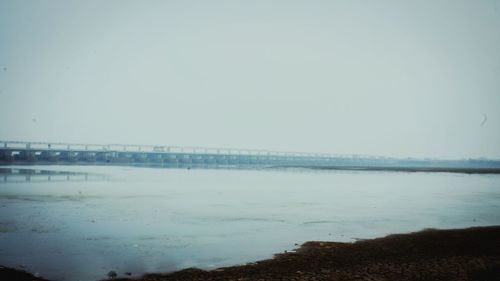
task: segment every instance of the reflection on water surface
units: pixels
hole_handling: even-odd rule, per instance
[[[500,224],[500,175],[471,175],[440,173],[411,173],[332,171],[286,171],[193,170],[92,166],[18,166],[0,168],[0,183],[0,265],[17,268],[24,267],[29,271],[56,280],[102,280],[111,269],[122,275],[126,272],[132,272],[134,277],[145,272],[169,271],[190,267],[213,268],[269,258],[274,254],[295,248],[295,244],[312,240],[350,241],[427,228],[458,228],[471,226]]]
[[[25,168],[4,168],[0,167],[0,183],[30,182],[57,181],[89,181],[106,180],[108,176],[104,175],[80,172],[63,171],[51,170],[35,169]]]

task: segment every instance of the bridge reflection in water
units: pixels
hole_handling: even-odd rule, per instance
[[[13,168],[0,168],[0,184],[5,183],[33,182],[56,182],[73,181],[77,182],[92,181],[99,181],[108,180],[108,176],[104,175],[76,172],[58,171],[35,169]]]

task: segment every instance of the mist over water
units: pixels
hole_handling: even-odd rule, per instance
[[[77,176],[74,180],[48,181],[0,181],[0,264],[29,271],[56,280],[95,280],[105,278],[108,271],[114,270],[121,275],[131,271],[134,277],[146,272],[165,272],[194,266],[207,269],[271,258],[273,254],[293,249],[303,242],[313,240],[350,241],[430,228],[459,228],[472,226],[500,224],[500,202],[499,175],[466,175],[462,174],[287,170],[193,170],[120,167],[60,166],[32,167],[36,169],[71,172],[72,176],[86,174],[95,180],[86,181]]]
[[[382,166],[397,158],[393,165],[413,166],[420,159],[463,159],[452,164],[492,169],[486,159],[500,159],[500,0],[383,1],[225,0],[198,1],[132,0],[40,1],[0,0],[0,164],[45,162],[46,166],[0,166],[0,266],[23,270],[57,281],[91,281],[106,278],[109,271],[116,271],[119,277],[130,271],[133,278],[147,272],[167,272],[190,267],[209,269],[266,259],[311,240],[350,241],[424,229],[500,225],[500,174],[424,173],[290,169],[243,170],[175,169],[75,165],[82,159],[96,165],[151,163],[181,167],[201,162],[181,153],[169,155],[154,154],[168,147],[240,148],[246,150],[309,152],[382,156]],[[151,154],[137,155],[108,150],[116,144],[151,144]],[[20,141],[16,151],[1,141]],[[75,164],[68,166],[51,165],[57,162]]]
[[[408,1],[392,0],[380,2],[348,1],[259,0],[249,1],[216,0],[210,1],[150,1],[144,2],[122,0],[52,1],[26,1],[4,0],[0,2],[0,139],[80,143],[117,143],[239,148],[406,157],[471,158],[500,158],[500,82],[500,5],[498,1]]]

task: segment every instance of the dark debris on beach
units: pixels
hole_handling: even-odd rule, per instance
[[[245,265],[222,268],[209,271],[192,268],[165,274],[147,274],[138,279],[112,279],[117,280],[165,281],[170,280],[239,280],[306,280],[317,281],[321,280],[410,281],[462,281],[466,280],[477,281],[500,281],[500,226],[492,226],[455,230],[426,230],[414,233],[391,235],[386,237],[349,243],[325,242],[307,242],[295,251],[276,255],[275,258]],[[0,280],[45,281],[25,273],[0,267]]]
[[[205,271],[197,269],[190,269],[163,275],[157,274],[145,275],[139,280],[146,281],[187,280],[339,280],[369,280],[373,281],[392,280],[396,281],[453,280],[500,281],[500,226],[474,228],[459,230],[429,230],[408,234],[392,235],[382,238],[360,241],[353,243],[319,242],[307,242],[296,251],[277,255],[274,259],[262,261],[246,265],[223,268],[210,271]]]

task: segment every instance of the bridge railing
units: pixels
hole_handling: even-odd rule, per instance
[[[92,144],[72,143],[50,142],[40,142],[10,141],[0,140],[0,149],[6,150],[32,150],[43,151],[47,150],[66,151],[91,151],[95,152],[102,151],[108,152],[155,153],[197,154],[204,155],[235,155],[265,157],[277,157],[281,158],[286,157],[291,158],[295,157],[302,158],[315,158],[319,159],[332,158],[357,159],[355,158],[374,159],[380,159],[384,157],[341,154],[321,153],[293,152],[264,150],[254,149],[241,149],[229,148],[207,147],[179,146],[155,145],[123,144]]]

